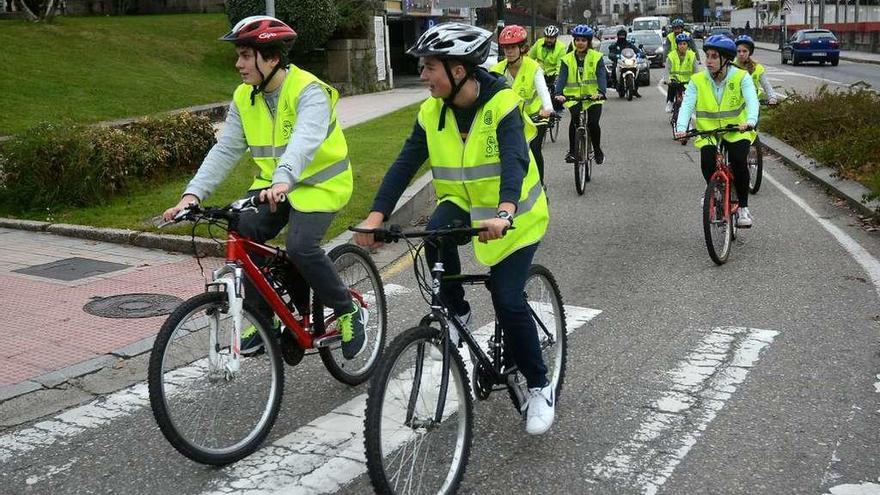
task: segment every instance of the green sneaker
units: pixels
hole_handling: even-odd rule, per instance
[[[349,360],[353,359],[361,353],[366,346],[367,341],[364,329],[367,318],[366,310],[360,306],[357,302],[353,301],[352,310],[350,313],[339,315],[337,319],[337,326],[342,337],[342,351],[344,358]]]

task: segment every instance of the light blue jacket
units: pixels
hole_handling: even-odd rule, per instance
[[[690,119],[694,112],[697,98],[697,89],[692,78],[686,89],[676,124],[676,132],[686,132]],[[759,115],[759,103],[753,81],[750,75],[746,74],[742,79],[742,90],[746,105],[747,116],[746,122],[754,127],[757,123]],[[716,99],[720,103],[726,85],[731,76],[742,69],[740,69],[730,66],[725,78],[720,84],[710,77],[713,83],[713,87]],[[704,72],[708,72],[707,68]]]

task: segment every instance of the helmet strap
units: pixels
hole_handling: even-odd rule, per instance
[[[253,87],[251,94],[251,104],[254,105],[255,103],[255,99],[257,94],[264,92],[266,87],[273,78],[278,71],[282,66],[280,61],[271,71],[268,76],[264,76],[256,64],[256,57],[255,60],[255,65],[262,78],[261,82],[257,85]]]

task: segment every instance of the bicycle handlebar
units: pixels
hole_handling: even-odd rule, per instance
[[[367,229],[350,226],[348,230],[359,233],[373,234],[376,241],[384,243],[396,242],[402,239],[413,238],[423,238],[436,239],[452,237],[471,237],[478,236],[480,232],[488,231],[487,227],[447,227],[431,230],[414,230],[404,231],[400,225],[391,225],[387,228]]]
[[[586,96],[570,97],[564,96],[566,102],[569,101],[581,102],[582,101],[598,101],[607,100],[606,96],[600,93],[590,96]]]
[[[715,129],[702,131],[695,129],[687,130],[683,136],[675,138],[675,140],[679,140],[688,139],[699,136],[712,136],[733,131],[739,131],[739,126],[735,124],[728,124],[727,126],[721,127]],[[754,129],[754,127],[750,125],[750,129]]]
[[[227,220],[231,220],[237,217],[241,213],[245,211],[256,211],[257,206],[266,202],[260,201],[259,196],[253,196],[235,201],[224,207],[202,207],[197,203],[193,202],[179,211],[172,220],[162,222],[157,227],[161,228],[184,221],[194,221],[200,218]]]

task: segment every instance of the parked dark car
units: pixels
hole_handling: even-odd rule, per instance
[[[735,35],[729,28],[723,27],[714,27],[710,29],[707,37],[714,35],[723,35],[733,40],[735,39]]]
[[[827,62],[836,67],[839,62],[839,42],[831,31],[816,29],[798,30],[784,45],[781,54],[781,60],[784,65],[790,60],[794,66],[806,61],[818,61],[821,66]]]
[[[656,32],[643,30],[631,32],[628,36],[629,41],[638,47],[641,47],[645,55],[649,60],[651,67],[665,67],[665,56],[663,44],[663,40]]]
[[[704,25],[695,25],[692,32],[692,35],[694,39],[703,39],[705,36],[706,30]]]

